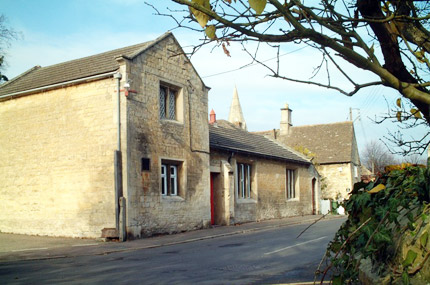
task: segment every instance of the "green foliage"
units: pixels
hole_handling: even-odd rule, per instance
[[[363,260],[370,260],[372,272],[388,282],[400,282],[404,284],[409,284],[414,275],[421,269],[426,260],[421,257],[430,255],[430,250],[427,246],[429,235],[425,228],[430,222],[430,171],[427,167],[407,166],[402,169],[396,169],[383,175],[375,182],[366,183],[360,182],[355,185],[351,196],[343,205],[349,215],[347,220],[337,232],[333,241],[329,243],[325,259],[330,263],[323,273],[322,280],[331,270],[332,282],[340,284],[360,284],[359,273]],[[409,249],[403,257],[400,244],[406,240],[411,240]]]
[[[316,158],[317,157],[316,153],[315,153],[311,151],[307,148],[303,146],[299,145],[295,145],[297,146],[294,146],[294,150],[295,150],[303,154],[307,157],[312,160]]]
[[[412,250],[408,250],[407,255],[405,259],[402,264],[403,266],[404,267],[412,265],[415,260],[417,256],[417,254],[416,252]]]
[[[425,231],[421,236],[420,240],[421,244],[422,247],[426,247],[427,246],[428,238],[428,232]]]

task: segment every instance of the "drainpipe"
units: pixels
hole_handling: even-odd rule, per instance
[[[122,77],[121,73],[118,72],[114,74],[114,78],[117,79],[117,107],[118,123],[117,127],[118,135],[117,134],[118,140],[118,144],[117,142],[118,148],[117,146],[118,151],[121,151],[121,134],[120,129],[121,125],[120,118],[120,82]]]
[[[117,144],[117,149],[114,153],[114,163],[115,197],[115,221],[116,229],[119,235],[121,241],[123,241],[125,236],[123,230],[124,226],[120,226],[120,222],[124,225],[126,219],[120,219],[121,210],[124,211],[125,209],[121,209],[120,204],[120,200],[123,204],[123,194],[122,171],[122,165],[121,142],[121,133],[120,100],[120,82],[122,77],[121,73],[118,72],[114,74],[114,78],[117,79],[117,120],[118,118],[117,127],[117,135],[118,139]]]

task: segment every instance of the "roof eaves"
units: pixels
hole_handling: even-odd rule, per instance
[[[32,94],[36,92],[43,91],[51,90],[56,88],[69,86],[75,84],[85,82],[89,82],[95,80],[102,79],[106,77],[112,76],[116,71],[117,70],[108,72],[104,73],[101,73],[93,76],[85,77],[80,78],[68,81],[61,82],[49,85],[46,85],[39,87],[31,89],[28,89],[16,92],[3,95],[0,95],[0,101],[6,100],[10,98],[12,98],[24,96]]]
[[[322,165],[326,165],[341,164],[345,164],[352,163],[352,161],[337,161],[335,162],[319,162],[318,164]]]

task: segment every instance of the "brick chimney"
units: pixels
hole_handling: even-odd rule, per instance
[[[280,134],[281,136],[290,134],[289,133],[290,128],[292,125],[291,120],[292,114],[291,116],[292,110],[288,108],[290,107],[286,103],[284,108],[281,108],[281,115],[280,130]]]
[[[210,113],[210,119],[209,124],[213,124],[216,123],[216,115],[213,109],[212,109]]]

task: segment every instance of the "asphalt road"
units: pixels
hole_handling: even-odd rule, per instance
[[[323,220],[314,225],[299,238],[295,237],[309,225],[303,224],[245,233],[236,235],[148,249],[139,249],[102,255],[79,256],[66,258],[8,262],[0,263],[1,284],[59,284],[63,283],[72,284],[173,284],[266,284],[313,281],[314,272],[325,252],[326,245],[330,241],[344,219],[333,220]]]

